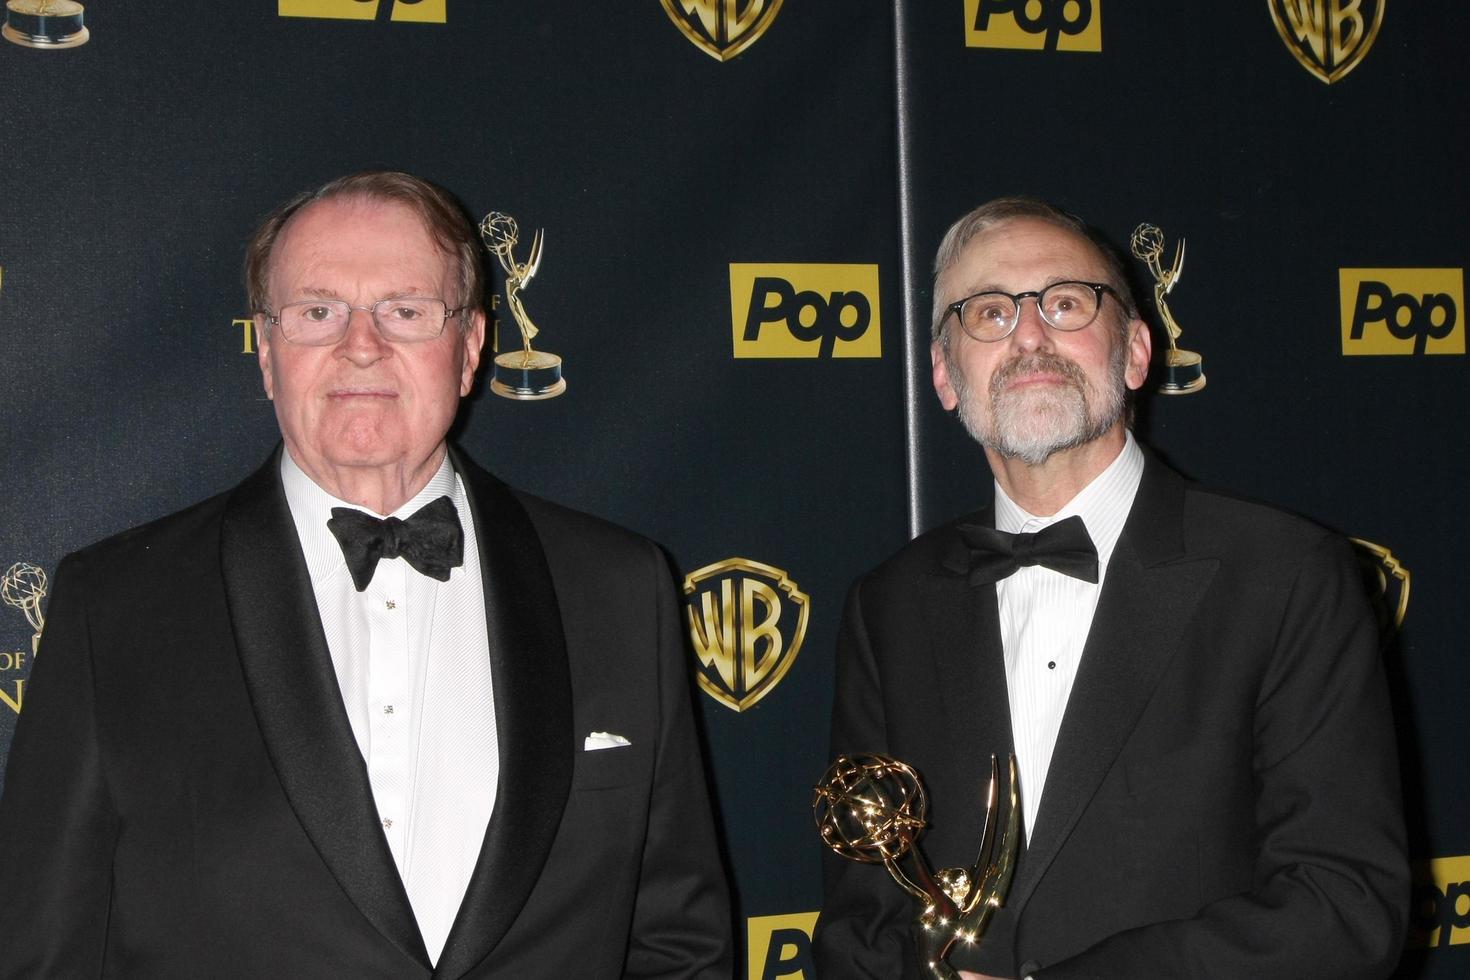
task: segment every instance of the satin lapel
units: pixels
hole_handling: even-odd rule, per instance
[[[1219,566],[1213,557],[1190,557],[1184,552],[1184,481],[1149,457],[1134,505],[1112,557],[1046,779],[1041,809],[1023,862],[1013,884],[1011,902],[1018,913],[1092,798],[1153,694],[1157,682]]]
[[[933,656],[932,699],[944,708],[944,718],[938,728],[943,757],[956,785],[977,785],[988,778],[991,753],[1003,759],[1011,751],[1010,702],[1005,691],[1005,659],[1001,653],[1001,630],[994,585],[969,585],[969,563],[959,557],[964,548],[956,532],[950,554],[941,556],[941,566],[925,586],[928,640]],[[995,520],[988,509],[966,520],[990,527]],[[975,813],[976,828],[983,825],[983,814]]]
[[[279,452],[235,490],[226,508],[222,526],[221,563],[232,624],[244,676],[266,748],[287,797],[309,839],[354,905],[391,942],[428,968],[429,962],[412,910],[381,829],[367,773],[342,702],[305,562],[279,478]]]
[[[942,556],[942,568],[935,573],[926,590],[928,630],[936,667],[935,692],[945,709],[946,742],[958,771],[973,771],[980,780],[987,772],[990,753],[1003,758],[1014,749],[995,588],[994,584],[971,586],[968,581],[968,563],[958,560],[963,547],[956,531],[951,554]],[[967,522],[993,527],[993,513],[988,509],[968,518]]]
[[[459,978],[480,962],[504,936],[534,889],[552,845],[566,805],[574,760],[571,682],[561,616],[545,551],[526,510],[505,485],[453,452],[452,459],[465,484],[473,512],[482,565],[499,750],[499,775],[496,802],[472,879],[433,976],[437,978]]]

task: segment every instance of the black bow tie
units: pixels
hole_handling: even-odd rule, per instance
[[[352,508],[333,508],[327,526],[339,543],[357,591],[364,591],[373,578],[379,559],[403,558],[414,569],[439,581],[448,581],[451,569],[463,564],[463,532],[455,505],[448,496],[441,496],[420,509],[406,520],[390,517],[382,519]]]
[[[1075,578],[1096,584],[1100,575],[1097,554],[1081,516],[1073,516],[1048,526],[1038,532],[1013,534],[975,525],[961,525],[958,529],[968,549],[968,571],[970,585],[990,584],[1006,578],[1023,566],[1041,565]]]

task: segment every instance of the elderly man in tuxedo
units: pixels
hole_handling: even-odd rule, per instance
[[[1393,733],[1374,625],[1347,542],[1295,516],[1189,484],[1139,447],[1127,427],[1126,393],[1144,384],[1152,348],[1115,253],[1075,218],[1039,202],[1012,198],[987,203],[952,226],[935,263],[932,377],[940,401],[982,446],[994,478],[994,506],[924,534],[853,586],[839,640],[832,752],[886,752],[918,768],[933,803],[923,846],[933,866],[968,866],[980,842],[988,755],[1013,751],[1018,759],[1025,844],[1006,903],[976,947],[962,944],[951,960],[967,978],[1373,978],[1387,975],[1397,958],[1406,923],[1408,879]],[[815,947],[821,976],[846,979],[920,977],[908,928],[915,910],[881,867],[829,858]]]
[[[259,366],[284,442],[261,469],[232,491],[79,552],[62,561],[31,689],[14,740],[0,820],[0,975],[7,977],[271,978],[728,977],[731,955],[728,901],[692,718],[674,593],[661,551],[631,533],[509,488],[446,444],[446,434],[475,377],[485,331],[480,247],[470,224],[448,194],[408,174],[372,172],[339,179],[289,202],[268,218],[248,248],[247,282],[259,332]]]

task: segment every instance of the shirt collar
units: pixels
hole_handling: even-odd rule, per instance
[[[1032,515],[1009,498],[997,481],[995,485],[995,525],[997,530],[1009,532],[1034,531],[1071,516],[1081,516],[1098,552],[1100,562],[1105,566],[1120,535],[1140,483],[1144,467],[1144,456],[1130,432],[1125,431],[1125,444],[1114,461],[1054,515],[1047,517]]]
[[[340,546],[327,526],[333,507],[347,507],[380,517],[391,516],[403,519],[415,513],[423,506],[441,496],[448,495],[461,507],[461,524],[465,519],[460,498],[458,477],[451,464],[447,452],[439,468],[422,489],[390,515],[379,515],[369,509],[340,500],[316,484],[295,462],[288,451],[282,449],[280,473],[284,491],[303,550],[311,579],[316,582],[346,566]]]

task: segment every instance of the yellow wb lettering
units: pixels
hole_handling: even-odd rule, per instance
[[[1361,11],[1361,0],[1338,0],[1333,5],[1330,17],[1332,64],[1337,65],[1344,61],[1361,43],[1366,32],[1366,27]]]
[[[1319,62],[1325,60],[1326,41],[1324,0],[1287,0],[1284,4],[1293,35],[1299,41],[1306,42]]]
[[[783,645],[778,626],[780,615],[780,598],[773,588],[758,580],[746,577],[742,582],[742,620],[741,624],[743,680],[746,685],[755,685],[779,662]],[[757,601],[764,607],[765,616],[758,622],[755,611]]]
[[[714,595],[707,591],[700,594],[700,605],[698,614],[692,607],[688,610],[696,652],[700,661],[706,667],[714,667],[729,690],[736,690],[737,663],[735,634],[736,622],[732,581],[728,578],[720,582],[720,595],[717,606]]]

